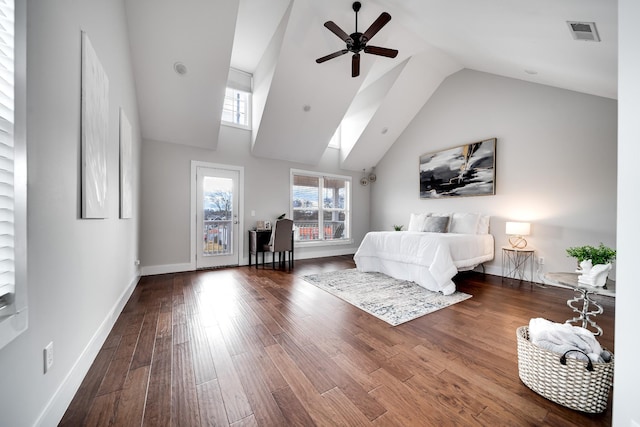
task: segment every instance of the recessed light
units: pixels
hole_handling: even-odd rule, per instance
[[[304,105],[303,107],[303,111],[308,112],[311,110],[311,106],[309,105]]]
[[[188,71],[186,66],[181,62],[176,62],[173,67],[175,72],[181,76],[186,74],[187,72]]]
[[[538,72],[534,70],[529,69],[525,69],[524,72],[530,75],[534,75],[538,74]]]
[[[384,127],[383,129],[382,127],[381,134],[386,134],[388,132],[388,128],[387,127]]]

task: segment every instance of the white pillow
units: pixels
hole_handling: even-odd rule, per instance
[[[480,215],[476,213],[454,213],[451,218],[449,229],[449,233],[472,234],[476,234],[478,229],[478,224],[480,219]]]
[[[425,219],[430,215],[427,213],[422,213],[420,214],[412,213],[410,217],[409,225],[408,227],[408,231],[414,231],[419,232],[423,231],[424,225],[424,223]]]
[[[490,219],[490,215],[480,215],[479,221],[478,223],[477,234],[482,235],[490,234],[489,233]]]

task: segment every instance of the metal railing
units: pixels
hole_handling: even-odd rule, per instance
[[[232,253],[232,241],[233,227],[232,220],[204,220],[203,255],[226,255]]]
[[[318,221],[295,221],[295,240],[300,241],[308,241],[319,240],[320,232]],[[324,240],[333,240],[345,238],[346,236],[344,221],[324,221]]]

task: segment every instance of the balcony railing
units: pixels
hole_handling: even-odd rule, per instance
[[[295,232],[295,240],[300,241],[308,241],[319,240],[320,233],[320,229],[317,221],[296,221],[295,224],[296,227]],[[324,240],[333,240],[342,239],[346,237],[344,221],[324,221]]]
[[[214,255],[226,255],[233,252],[232,241],[233,225],[231,220],[205,220],[204,223],[203,250],[203,255],[207,256]]]

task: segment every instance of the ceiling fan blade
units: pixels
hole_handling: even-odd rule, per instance
[[[324,23],[324,26],[336,35],[341,39],[346,42],[352,38],[344,31],[339,27],[332,21],[328,21]]]
[[[316,60],[317,63],[321,63],[345,54],[349,51],[347,49],[343,49],[343,50],[338,51],[325,56],[317,59]]]
[[[364,51],[366,53],[393,58],[397,57],[398,51],[398,50],[374,46],[365,46]]]
[[[355,77],[359,76],[360,72],[360,55],[359,53],[355,53],[352,57],[352,77]]]
[[[365,42],[369,40],[383,27],[391,20],[391,16],[388,12],[383,12],[371,25],[363,34],[363,38],[365,39]]]

